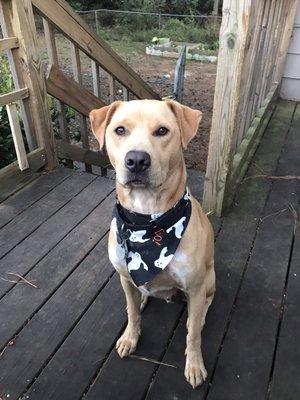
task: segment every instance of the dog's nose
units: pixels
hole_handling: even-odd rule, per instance
[[[146,170],[150,167],[151,163],[151,159],[149,154],[147,152],[141,151],[130,151],[126,154],[125,159],[125,165],[127,169],[131,172],[142,172]]]

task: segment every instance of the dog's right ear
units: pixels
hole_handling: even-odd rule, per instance
[[[91,125],[92,132],[98,141],[100,146],[100,150],[102,150],[104,145],[105,139],[105,132],[108,125],[114,113],[119,106],[123,102],[119,101],[116,101],[111,104],[103,107],[99,109],[94,109],[89,113],[89,117]]]

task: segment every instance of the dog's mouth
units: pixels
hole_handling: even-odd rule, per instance
[[[145,187],[149,185],[149,182],[145,180],[142,180],[137,178],[135,179],[131,179],[126,181],[125,185],[127,186],[138,187]]]
[[[125,185],[126,186],[133,187],[137,187],[141,188],[142,187],[146,187],[150,185],[149,179],[147,174],[128,174],[126,178]]]

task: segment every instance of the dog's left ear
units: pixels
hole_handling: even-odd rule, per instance
[[[89,115],[91,126],[92,131],[99,143],[101,151],[104,145],[105,139],[105,132],[108,125],[111,119],[113,114],[122,102],[120,101],[116,101],[111,104],[103,107],[99,109],[95,109],[90,112]]]
[[[202,117],[202,112],[198,110],[193,109],[183,105],[173,100],[168,100],[167,103],[170,108],[175,115],[181,132],[182,148],[186,149],[188,144],[191,140],[197,133],[198,127]]]

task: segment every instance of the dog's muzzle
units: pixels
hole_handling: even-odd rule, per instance
[[[146,184],[148,180],[148,170],[151,165],[151,158],[148,152],[141,151],[129,151],[125,157],[125,166],[127,170],[127,183],[140,184]]]

